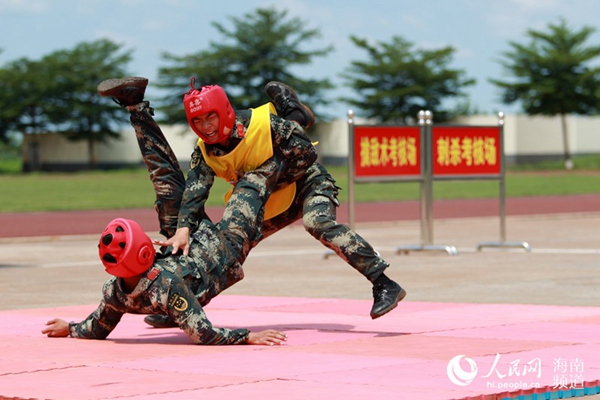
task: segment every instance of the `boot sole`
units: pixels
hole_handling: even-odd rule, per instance
[[[299,103],[310,117],[310,121],[305,128],[307,129],[314,125],[315,119],[314,113],[313,113],[311,109],[300,101],[295,91],[289,86],[281,82],[277,82],[277,85],[279,85],[285,88],[297,98]],[[270,82],[265,86],[269,86],[271,83],[275,83],[274,82]],[[269,97],[271,101],[275,101],[274,100]]]
[[[376,319],[386,314],[396,308],[399,302],[403,300],[406,297],[407,293],[403,288],[401,288],[394,302],[380,313],[379,314],[375,314],[371,313],[370,315],[372,319]]]
[[[118,78],[108,79],[103,81],[98,85],[97,90],[100,95],[106,97],[114,97],[112,96],[119,93],[113,92],[125,86],[130,86],[142,88],[146,87],[148,83],[148,79],[141,77],[129,77],[125,78]]]

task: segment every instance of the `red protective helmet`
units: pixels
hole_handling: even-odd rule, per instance
[[[107,272],[112,275],[123,278],[131,277],[145,272],[153,264],[156,252],[151,240],[148,236],[136,222],[128,219],[117,218],[110,222],[104,230],[99,241],[99,256]]]
[[[235,124],[235,113],[224,90],[219,85],[210,85],[201,87],[199,90],[195,88],[195,78],[191,77],[190,84],[191,89],[184,95],[183,102],[189,125],[196,134],[204,141],[208,143],[220,143],[228,138]],[[197,117],[211,112],[215,112],[219,118],[219,125],[216,140],[207,137],[197,130],[192,120]]]

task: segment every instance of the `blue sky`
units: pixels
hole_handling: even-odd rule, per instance
[[[515,112],[518,107],[502,105],[497,89],[486,81],[490,78],[504,78],[502,68],[497,61],[502,52],[509,50],[509,41],[524,42],[527,29],[543,29],[563,16],[573,29],[579,29],[585,25],[599,28],[600,0],[393,0],[302,0],[262,1],[240,0],[26,0],[0,0],[0,66],[21,57],[35,60],[55,50],[72,48],[79,42],[107,38],[133,49],[133,61],[129,66],[132,73],[154,79],[162,62],[160,55],[164,50],[177,55],[190,54],[205,49],[210,40],[217,40],[222,37],[210,23],[216,20],[231,28],[228,17],[239,17],[260,7],[274,7],[280,10],[289,10],[289,17],[298,17],[307,23],[307,28],[320,30],[322,37],[306,46],[322,47],[331,44],[336,48],[328,57],[315,60],[314,64],[299,71],[306,76],[320,78],[327,77],[340,86],[343,82],[338,75],[354,60],[366,60],[366,54],[351,43],[348,36],[354,35],[373,41],[389,41],[392,36],[402,36],[420,48],[438,48],[450,45],[458,49],[450,67],[464,69],[468,76],[477,79],[477,84],[468,91],[471,103],[483,112]],[[348,108],[346,104],[334,103],[327,114],[344,117]],[[341,86],[329,97],[352,94]],[[600,32],[595,32],[589,44],[600,44]],[[149,99],[158,94],[150,87],[147,92]]]

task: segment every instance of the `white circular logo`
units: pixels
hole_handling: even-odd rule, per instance
[[[476,363],[473,359],[467,358],[463,355],[458,355],[450,360],[447,366],[447,375],[451,382],[459,386],[466,386],[470,384],[476,376],[478,371]],[[469,371],[466,371],[461,367],[460,362],[463,358],[469,365]]]

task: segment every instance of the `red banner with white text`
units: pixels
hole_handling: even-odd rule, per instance
[[[433,176],[462,175],[501,175],[501,150],[500,131],[499,127],[455,126],[433,126],[432,131],[432,160]]]
[[[421,139],[419,127],[373,126],[356,126],[354,129],[355,177],[387,177],[420,178],[422,169],[421,162]]]

